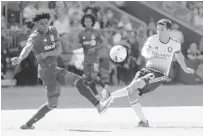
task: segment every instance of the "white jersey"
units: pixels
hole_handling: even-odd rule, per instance
[[[146,58],[147,62],[146,63],[146,67],[149,67],[157,70],[161,72],[165,75],[168,75],[170,70],[171,62],[172,64],[173,57],[175,53],[180,51],[181,50],[181,46],[180,42],[175,39],[171,38],[170,39],[168,43],[162,43],[157,35],[152,35],[154,36],[149,37],[143,47],[142,51],[142,55]]]

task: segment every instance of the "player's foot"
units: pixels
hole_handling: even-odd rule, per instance
[[[102,95],[103,101],[107,100],[111,95],[111,94],[105,87],[102,91]]]
[[[100,102],[97,107],[98,112],[101,114],[104,114],[102,113],[106,112],[107,109],[113,101],[112,97],[110,96],[109,98],[104,101]]]
[[[31,130],[35,128],[34,126],[26,124],[25,124],[20,127],[22,130],[26,130],[30,129]]]
[[[137,127],[149,127],[149,124],[147,120],[147,122],[141,121],[139,122]]]

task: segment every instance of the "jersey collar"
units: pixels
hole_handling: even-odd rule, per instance
[[[169,40],[165,43],[164,42],[160,40],[160,37],[159,40],[160,42],[164,44],[165,44],[169,43],[169,42],[171,39],[171,37],[169,37]]]

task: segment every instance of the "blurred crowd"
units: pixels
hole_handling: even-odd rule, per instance
[[[77,52],[78,44],[78,35],[81,30],[84,29],[81,24],[81,19],[84,14],[91,14],[95,16],[96,20],[95,24],[94,29],[101,31],[106,46],[100,51],[100,57],[104,68],[107,69],[108,73],[103,75],[108,77],[108,81],[110,84],[119,83],[128,83],[132,78],[139,68],[141,64],[140,60],[138,59],[140,56],[140,50],[143,44],[146,39],[145,31],[144,27],[136,26],[137,28],[133,26],[131,21],[128,16],[120,13],[114,9],[108,6],[103,2],[80,2],[76,1],[70,2],[63,2],[60,1],[56,2],[26,2],[20,3],[23,20],[22,24],[16,23],[16,14],[9,14],[12,18],[8,23],[5,19],[5,17],[2,13],[2,37],[2,77],[3,79],[7,69],[13,68],[10,63],[10,58],[19,54],[21,50],[25,45],[27,39],[32,30],[33,26],[30,20],[34,13],[39,10],[43,10],[48,11],[51,15],[50,24],[56,27],[62,40],[62,44],[63,52],[61,56],[60,66],[65,67],[71,71],[78,73],[82,73],[82,64],[77,62],[84,58],[82,57],[77,57],[82,55],[81,51]],[[24,61],[19,67],[15,68],[14,78],[19,81],[17,84],[36,84],[37,80],[30,83],[25,83],[18,80],[25,79],[29,80],[29,74],[25,74],[27,69],[28,72],[34,69],[35,73],[37,68],[36,63],[33,52]],[[108,55],[107,55],[111,47],[118,44],[125,45],[128,49],[130,55],[129,59],[125,64],[119,65],[115,65],[109,61]],[[123,71],[127,71],[129,73],[130,77],[123,76]],[[114,80],[113,77],[118,77]]]
[[[199,1],[158,1],[156,2],[148,2],[152,5],[155,6],[160,9],[170,14],[178,19],[179,19],[199,30],[202,31],[203,31],[203,2]]]
[[[141,50],[146,38],[156,33],[156,20],[150,18],[146,28],[141,24],[133,20],[127,15],[121,12],[104,2],[93,2],[95,1],[87,2],[69,1],[31,2],[28,1],[24,2],[20,2],[20,6],[16,6],[14,2],[9,2],[13,8],[19,7],[22,15],[22,22],[18,21],[17,24],[17,14],[13,13],[9,14],[9,21],[6,21],[5,14],[1,14],[1,46],[2,50],[1,54],[2,58],[2,79],[4,78],[8,69],[14,69],[14,77],[17,81],[17,85],[32,85],[40,83],[37,77],[37,63],[33,52],[31,52],[27,59],[24,60],[17,68],[12,66],[10,62],[10,58],[18,55],[24,46],[27,39],[33,28],[33,24],[29,20],[37,10],[46,10],[51,14],[50,25],[55,26],[57,29],[62,40],[62,44],[63,52],[60,58],[59,64],[61,67],[65,67],[69,70],[78,74],[83,74],[82,70],[83,50],[78,49],[78,35],[81,30],[84,29],[81,24],[81,19],[84,14],[91,14],[95,16],[96,20],[94,27],[102,33],[105,46],[100,52],[100,56],[103,68],[107,70],[103,73],[103,77],[108,79],[105,81],[110,84],[127,84],[131,81],[135,74],[144,64],[144,60],[140,54]],[[124,45],[128,50],[129,57],[125,63],[118,65],[116,65],[109,60],[108,55],[111,47],[119,44]],[[203,37],[200,43],[193,43],[184,55],[193,60],[198,58],[203,60],[202,53],[203,55]],[[171,36],[179,40],[184,45],[184,34],[179,29],[179,24],[173,24]],[[178,66],[176,61],[174,59],[174,64],[172,68],[173,69],[168,80],[170,82],[176,78]],[[121,2],[119,1],[114,4],[121,9],[125,6],[125,2]],[[203,66],[199,66],[197,73],[203,78]],[[27,74],[32,70],[32,74]],[[165,5],[165,2],[161,4]],[[195,7],[194,5],[189,7]]]

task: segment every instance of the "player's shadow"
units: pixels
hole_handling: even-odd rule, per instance
[[[84,132],[112,132],[109,130],[96,130],[82,129],[68,129],[66,130],[71,131]]]

